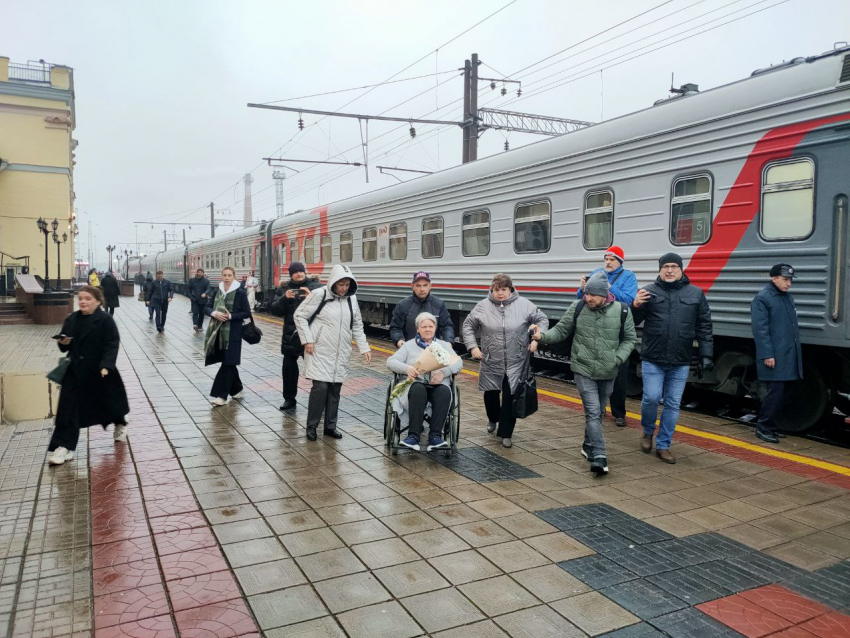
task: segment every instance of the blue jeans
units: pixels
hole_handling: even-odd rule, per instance
[[[590,455],[591,459],[607,457],[602,424],[606,405],[615,385],[615,379],[603,380],[597,380],[575,373],[574,378],[577,387],[580,394],[585,413],[586,425],[584,439],[584,444],[591,448]]]
[[[680,410],[680,404],[689,374],[689,366],[663,365],[657,365],[648,361],[642,361],[643,393],[641,408],[641,421],[643,429],[645,435],[652,435],[655,431],[659,403],[663,396],[664,404],[661,416],[659,429],[655,444],[657,450],[669,449]]]

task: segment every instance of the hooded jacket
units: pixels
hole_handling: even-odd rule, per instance
[[[544,331],[548,326],[548,318],[532,302],[513,291],[508,299],[502,302],[496,300],[491,291],[487,298],[479,302],[468,315],[462,327],[462,335],[465,346],[470,350],[477,347],[481,349],[483,356],[480,366],[479,387],[481,391],[501,390],[503,377],[507,375],[511,389],[511,394],[515,393],[521,380],[522,371],[529,353],[527,349],[530,341],[528,331],[530,324],[536,324]]]
[[[634,300],[638,289],[638,285],[636,277],[632,270],[625,269],[621,264],[617,269],[611,272],[607,272],[604,268],[599,268],[592,271],[588,274],[588,279],[596,273],[601,271],[605,273],[608,279],[610,287],[609,292],[614,296],[615,300],[620,301],[630,306]],[[577,298],[581,299],[584,294],[580,287],[577,293]]]
[[[311,277],[298,284],[291,279],[288,283],[277,290],[275,298],[270,308],[271,312],[276,316],[283,317],[284,321],[281,343],[281,355],[298,356],[303,355],[303,347],[299,338],[294,321],[294,313],[304,300],[297,295],[291,299],[285,296],[288,289],[297,291],[304,286],[311,291],[324,287],[316,277]]]
[[[394,309],[390,327],[390,335],[394,344],[401,340],[409,341],[415,337],[416,333],[415,321],[417,316],[423,312],[428,312],[437,317],[438,321],[436,336],[441,339],[450,343],[454,341],[455,336],[453,322],[443,300],[430,292],[424,299],[420,299],[414,294],[400,301]]]
[[[333,383],[341,383],[346,379],[350,365],[352,337],[362,355],[371,350],[365,336],[361,315],[356,298],[357,283],[351,269],[339,263],[332,268],[328,284],[311,292],[295,311],[293,317],[302,344],[314,344],[314,354],[305,353],[305,377],[312,380]],[[343,298],[333,292],[333,285],[343,278],[351,279],[349,290]],[[323,300],[328,300],[311,324],[309,320],[319,308]]]

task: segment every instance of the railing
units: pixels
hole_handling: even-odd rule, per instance
[[[50,65],[36,65],[9,63],[9,80],[13,80],[31,82],[50,84],[50,73],[51,69]]]

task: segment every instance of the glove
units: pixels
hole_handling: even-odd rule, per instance
[[[703,372],[707,373],[711,372],[714,368],[714,363],[712,359],[708,357],[703,357],[701,360],[701,367]]]

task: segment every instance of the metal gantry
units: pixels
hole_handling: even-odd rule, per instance
[[[484,108],[479,108],[478,113],[480,121],[479,128],[484,129],[494,129],[553,136],[557,136],[569,133],[594,124],[592,122],[538,115],[533,115],[526,113]]]

